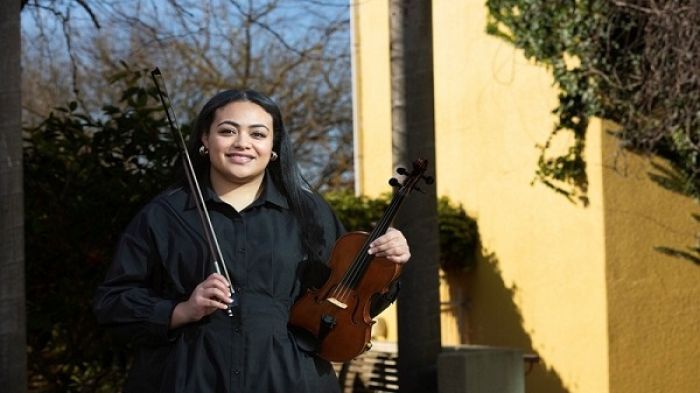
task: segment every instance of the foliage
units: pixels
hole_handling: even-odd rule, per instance
[[[324,198],[332,207],[338,218],[348,231],[369,231],[378,223],[384,211],[388,208],[391,198],[391,194],[386,193],[376,198],[371,198],[367,196],[355,196],[350,190],[342,190],[329,192],[324,194]]]
[[[471,217],[467,215],[462,206],[452,202],[445,196],[439,198],[438,203],[438,221],[440,248],[440,266],[446,271],[461,269],[462,270],[472,270],[476,261],[475,251],[479,241],[479,235],[476,221]]]
[[[79,110],[75,101],[56,109],[39,125],[24,130],[24,149],[26,212],[26,250],[28,334],[30,389],[41,391],[115,391],[123,376],[128,357],[96,326],[90,304],[94,289],[103,278],[118,236],[139,207],[172,180],[177,147],[162,130],[167,131],[161,109],[152,97],[150,89],[144,87],[145,71],[127,71],[113,78],[113,87],[123,92],[117,105],[106,105],[98,119]]]
[[[149,68],[157,65],[167,77],[170,96],[176,115],[191,119],[208,98],[220,91],[233,88],[252,88],[273,97],[281,107],[286,127],[294,141],[294,152],[306,177],[315,188],[351,187],[352,183],[352,120],[349,15],[347,2],[302,0],[292,2],[275,0],[238,1],[144,0],[140,2],[80,0],[31,0],[22,11],[22,77],[23,120],[44,119],[50,109],[71,99],[85,112],[99,111],[102,103],[118,99],[103,77],[121,69],[120,61]]]
[[[440,265],[444,271],[463,270],[469,270],[475,262],[475,249],[479,239],[476,221],[467,215],[461,205],[457,205],[451,202],[448,197],[442,196],[438,202],[438,221],[440,248]],[[356,230],[369,231],[376,225],[390,204],[391,195],[387,193],[375,198],[371,198],[367,196],[356,196],[349,191],[337,191],[326,193],[324,196],[336,213],[339,219],[348,230]]]
[[[672,177],[683,179],[682,192],[700,199],[700,156],[700,79],[696,78],[700,65],[700,8],[695,0],[672,0],[661,2],[646,0],[580,0],[564,4],[543,0],[487,0],[489,15],[488,32],[505,39],[524,51],[525,56],[547,66],[552,72],[555,83],[559,88],[559,106],[553,111],[560,118],[548,140],[539,147],[541,151],[536,178],[572,200],[579,199],[585,204],[587,187],[586,166],[582,157],[588,121],[592,115],[610,119],[621,125],[622,130],[616,133],[622,147],[645,153],[656,154],[668,159],[678,173]],[[552,157],[548,155],[552,139],[562,132],[572,133],[574,143],[564,155]]]

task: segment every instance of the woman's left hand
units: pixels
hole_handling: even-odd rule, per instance
[[[410,257],[410,250],[406,239],[400,230],[389,228],[385,234],[379,237],[374,242],[370,243],[369,254],[374,256],[387,258],[389,260],[399,264],[406,263]]]

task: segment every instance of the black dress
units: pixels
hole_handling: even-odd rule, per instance
[[[187,300],[193,289],[213,271],[195,204],[185,189],[172,189],[158,196],[140,211],[123,233],[106,280],[97,290],[94,309],[100,323],[107,326],[120,336],[136,344],[137,352],[125,386],[124,392],[218,392],[339,392],[339,385],[331,364],[307,352],[287,326],[290,307],[301,291],[300,271],[305,258],[300,242],[300,227],[292,215],[286,200],[267,175],[263,192],[255,202],[240,212],[220,200],[210,188],[205,188],[205,198],[224,258],[240,297],[240,308],[234,317],[228,317],[224,311],[217,311],[201,320],[173,330],[168,329],[171,313],[178,302]],[[314,193],[307,193],[324,231],[322,261],[326,261],[336,239],[345,231],[326,202]]]

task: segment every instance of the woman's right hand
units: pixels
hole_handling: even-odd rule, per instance
[[[228,283],[224,276],[217,273],[213,273],[204,281],[197,285],[187,301],[177,304],[172,314],[170,324],[170,328],[176,328],[188,323],[198,321],[204,317],[220,309],[225,310],[232,301]]]

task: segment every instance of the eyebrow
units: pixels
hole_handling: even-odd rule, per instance
[[[225,120],[216,125],[218,127],[222,125],[231,125],[235,127],[240,127],[240,124],[230,120]],[[261,127],[266,129],[269,130],[269,129],[266,125],[262,124],[252,124],[247,128],[259,128]]]

